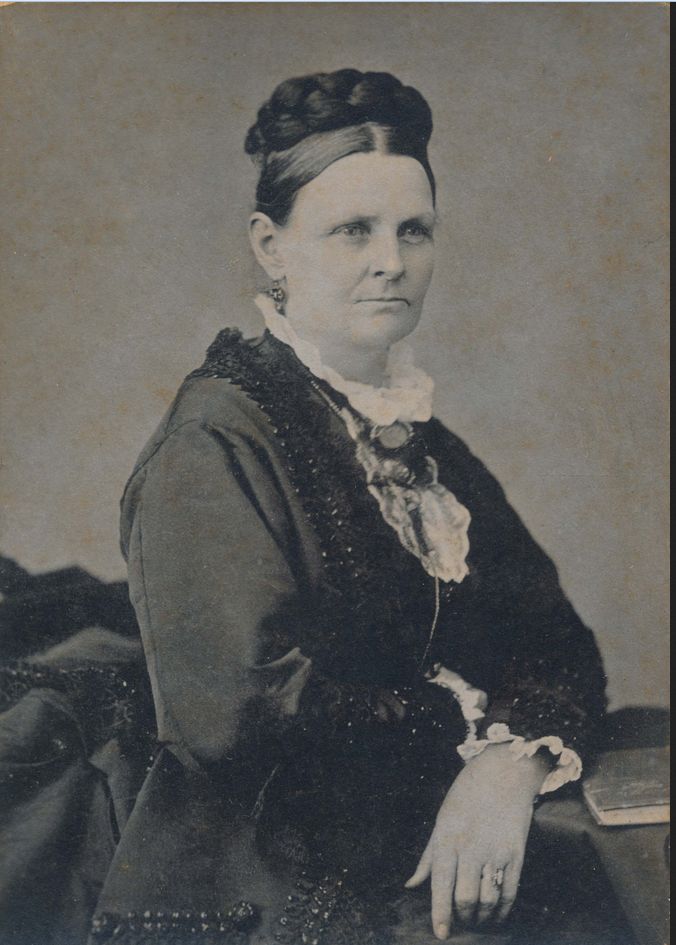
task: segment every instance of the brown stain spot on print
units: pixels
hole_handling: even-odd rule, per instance
[[[154,386],[149,389],[152,396],[161,402],[166,407],[171,403],[175,395],[175,392],[169,388],[160,386]]]

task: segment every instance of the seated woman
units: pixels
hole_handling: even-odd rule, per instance
[[[190,374],[135,467],[122,501],[122,542],[153,695],[159,743],[124,819],[98,900],[92,940],[123,942],[376,943],[425,941],[504,920],[516,899],[535,800],[579,776],[604,711],[604,676],[596,644],[562,592],[554,566],[530,535],[483,464],[432,415],[433,385],[400,342],[418,325],[434,265],[435,181],[426,153],[433,120],[423,96],[388,74],[343,70],[284,81],[261,109],[245,143],[260,173],[249,238],[272,288],[256,300],[267,326],[262,337],[248,340],[231,328],[218,334],[202,367]]]

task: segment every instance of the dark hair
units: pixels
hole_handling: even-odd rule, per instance
[[[319,73],[282,82],[258,112],[257,121],[248,131],[244,148],[259,166],[260,174],[256,192],[256,209],[265,213],[280,226],[287,222],[297,192],[333,162],[352,153],[382,150],[387,153],[412,157],[422,164],[435,194],[434,176],[428,161],[427,148],[433,126],[430,108],[423,96],[413,87],[405,86],[391,74],[344,69],[331,73]]]

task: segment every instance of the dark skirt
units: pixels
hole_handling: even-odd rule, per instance
[[[115,736],[91,751],[83,722],[64,693],[42,687],[28,691],[0,717],[0,917],[0,941],[5,945],[96,945],[189,945],[230,945],[317,942],[323,945],[433,945],[428,884],[417,890],[403,890],[429,835],[439,801],[438,784],[422,789],[413,808],[406,792],[393,792],[402,771],[381,771],[379,790],[364,793],[364,778],[336,767],[331,774],[347,786],[340,809],[318,801],[320,786],[307,779],[308,759],[299,759],[295,770],[283,767],[256,793],[224,772],[193,771],[168,750]],[[562,839],[545,839],[532,830],[519,900],[508,923],[502,930],[453,930],[456,943],[535,945],[628,945],[632,940],[608,885],[589,852]],[[362,791],[358,806],[352,791]]]

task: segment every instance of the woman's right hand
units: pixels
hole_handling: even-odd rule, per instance
[[[455,917],[464,924],[480,924],[492,919],[499,921],[507,917],[516,897],[533,810],[533,803],[547,771],[546,764],[539,757],[515,759],[505,744],[490,747],[467,763],[449,790],[439,811],[434,829],[413,876],[404,884],[408,888],[418,887],[427,877],[431,879],[432,925],[437,939],[446,939]]]

